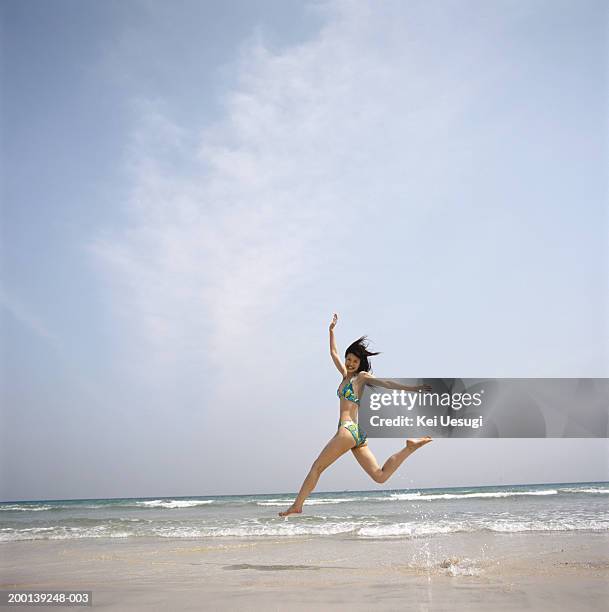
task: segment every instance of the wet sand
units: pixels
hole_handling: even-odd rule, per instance
[[[596,532],[491,533],[451,534],[407,539],[347,537],[173,539],[133,538],[20,541],[0,544],[0,580],[2,589],[93,590],[93,608],[108,610],[418,610],[574,610],[606,610],[609,606],[609,532]]]

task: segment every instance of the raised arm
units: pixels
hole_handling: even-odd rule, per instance
[[[423,391],[431,391],[432,386],[428,384],[412,386],[413,385],[404,385],[390,380],[373,377],[372,375],[367,372],[360,372],[360,376],[362,376],[364,380],[364,384],[369,384],[373,386],[377,386],[392,389],[402,390],[414,392]]]
[[[332,358],[337,368],[344,378],[348,375],[344,364],[341,360],[338,351],[334,335],[334,328],[336,325],[338,318],[337,314],[335,312],[329,327],[330,353]]]

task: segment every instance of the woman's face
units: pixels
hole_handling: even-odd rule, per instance
[[[345,361],[345,366],[348,373],[355,373],[359,367],[360,363],[360,358],[351,353],[347,353]]]

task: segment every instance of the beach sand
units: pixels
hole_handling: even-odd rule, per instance
[[[169,539],[133,538],[18,541],[0,544],[1,588],[31,590],[93,590],[93,608],[108,610],[411,610],[579,610],[609,610],[609,532],[563,532],[450,534],[406,539],[345,537]]]

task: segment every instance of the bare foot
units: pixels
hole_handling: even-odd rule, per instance
[[[279,512],[279,516],[286,516],[290,514],[297,513],[302,513],[302,509],[299,509],[292,505],[292,506],[285,511]]]
[[[422,446],[432,441],[432,439],[429,435],[418,439],[407,439],[407,447],[413,452]]]

